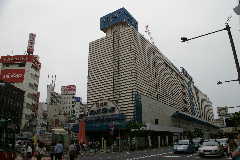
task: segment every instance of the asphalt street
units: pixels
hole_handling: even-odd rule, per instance
[[[174,154],[171,149],[172,148],[162,148],[160,149],[148,150],[129,152],[123,152],[117,153],[119,152],[113,153],[102,153],[94,154],[86,156],[79,156],[78,159],[81,160],[196,160],[194,159],[202,160],[200,159],[207,160],[229,160],[232,158],[224,157],[199,157],[197,153],[191,154]]]

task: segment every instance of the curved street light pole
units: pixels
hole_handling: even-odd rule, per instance
[[[212,34],[225,30],[229,33],[228,34],[232,50],[234,58],[237,71],[238,75],[238,76],[237,80],[230,80],[233,81],[239,81],[239,85],[240,83],[240,69],[239,62],[237,56],[235,47],[231,32],[230,27],[228,24],[229,23],[226,23],[226,27],[222,29],[212,32],[209,32],[209,33],[194,37],[193,38],[181,37],[181,42],[185,42],[188,41],[202,37]],[[218,84],[220,82],[219,80]],[[227,82],[229,81],[224,81]]]
[[[240,81],[238,79],[236,80],[229,80],[225,81],[221,82],[223,81],[219,81],[218,80],[217,85],[222,85],[220,84],[231,82],[236,81]]]

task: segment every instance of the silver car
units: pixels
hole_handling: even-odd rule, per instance
[[[206,141],[208,142],[203,142],[203,144],[199,147],[198,152],[200,156],[222,156],[224,155],[224,151],[222,146],[219,142],[215,141]]]
[[[193,143],[191,142],[193,141],[187,140],[179,140],[178,142],[174,144],[173,148],[173,152],[176,153],[181,152],[192,153],[196,150],[193,148],[195,148]]]

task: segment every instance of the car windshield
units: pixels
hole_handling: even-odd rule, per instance
[[[223,143],[227,143],[227,139],[218,139],[216,140],[222,144]]]
[[[188,145],[189,143],[189,141],[187,140],[179,140],[177,144],[180,145]]]
[[[204,141],[203,146],[218,146],[218,142],[212,141],[208,141],[210,142],[205,142]]]

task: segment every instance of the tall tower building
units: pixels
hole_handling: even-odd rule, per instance
[[[200,115],[196,100],[192,100],[195,98],[193,94],[189,92],[188,82],[184,74],[180,71],[160,52],[158,48],[138,32],[138,23],[124,7],[100,18],[100,28],[106,35],[106,36],[97,40],[90,42],[89,46],[88,69],[87,96],[87,101],[90,106],[101,100],[107,99],[115,102],[120,109],[120,112],[126,116],[128,120],[135,119],[138,115],[138,111],[136,103],[136,98],[142,95],[160,103],[171,107],[175,109],[197,117]]]

